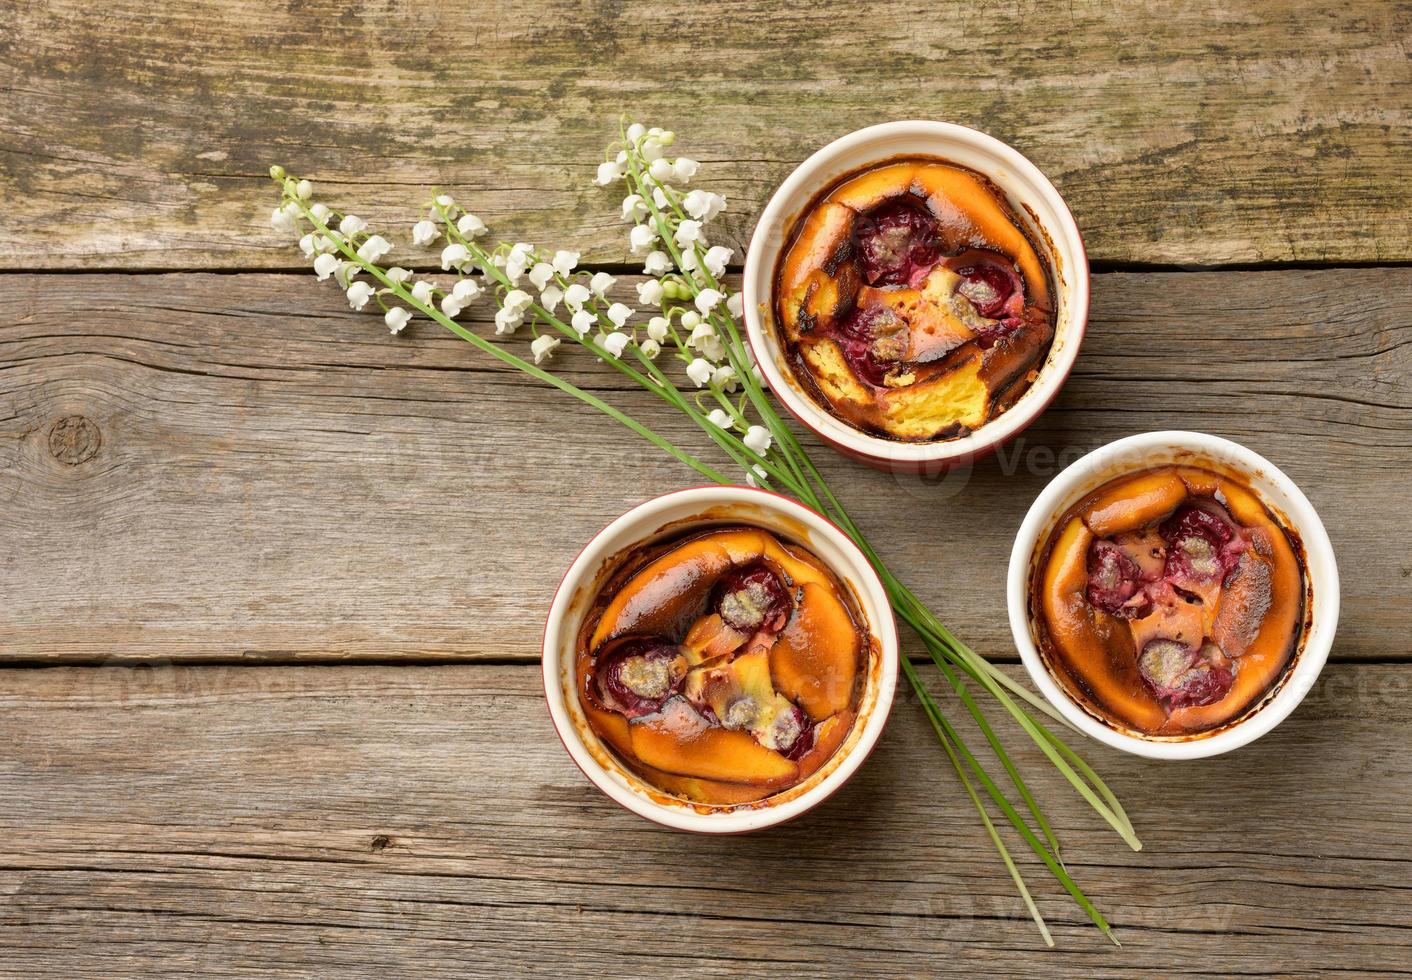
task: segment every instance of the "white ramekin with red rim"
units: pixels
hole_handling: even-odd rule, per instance
[[[1194,759],[1222,754],[1249,743],[1273,729],[1295,709],[1315,683],[1327,659],[1337,627],[1340,605],[1340,581],[1332,545],[1317,512],[1292,480],[1266,459],[1232,440],[1192,431],[1157,431],[1123,438],[1096,449],[1069,466],[1047,485],[1032,504],[1015,539],[1008,568],[1007,603],[1013,637],[1032,682],[1065,719],[1082,732],[1110,746],[1137,755],[1159,759]],[[1115,478],[1166,465],[1205,465],[1238,473],[1276,518],[1299,538],[1305,574],[1304,621],[1290,664],[1264,697],[1235,721],[1212,733],[1174,736],[1146,736],[1117,729],[1078,703],[1052,674],[1038,647],[1030,605],[1033,568],[1057,520],[1084,496]]]
[[[550,717],[567,751],[586,776],[606,795],[629,810],[668,827],[701,833],[730,834],[759,830],[798,817],[830,796],[852,776],[876,744],[890,712],[899,668],[899,646],[895,622],[887,596],[876,573],[859,548],[832,522],[794,500],[763,490],[737,486],[712,486],[676,491],[646,501],[616,519],[592,539],[569,568],[551,604],[543,644],[543,676]],[[723,525],[754,525],[804,546],[830,568],[852,592],[876,646],[859,700],[858,717],[852,731],[829,761],[805,781],[755,805],[730,808],[710,808],[674,798],[650,786],[624,766],[592,730],[582,710],[574,682],[575,648],[581,626],[602,584],[628,552],[662,538]]]
[[[796,168],[773,195],[756,225],[746,256],[743,292],[745,321],[751,349],[772,392],[798,420],[833,448],[868,465],[887,470],[935,472],[985,456],[1021,432],[1043,412],[1061,388],[1077,356],[1087,322],[1090,298],[1089,267],[1083,242],[1071,212],[1053,185],[1033,163],[1007,144],[971,128],[944,122],[911,120],[886,123],[855,131],[821,148]],[[797,221],[819,193],[843,175],[899,156],[934,156],[983,174],[1001,190],[1037,246],[1048,258],[1058,299],[1054,342],[1035,382],[1009,409],[963,438],[928,443],[905,443],[866,433],[838,419],[804,389],[786,363],[774,324],[774,285],[778,260]]]

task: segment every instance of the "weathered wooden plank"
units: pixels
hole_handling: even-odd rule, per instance
[[[1031,861],[1023,863],[1062,949],[1045,951],[914,704],[900,704],[877,751],[849,787],[806,819],[765,834],[720,841],[668,832],[614,807],[579,775],[548,726],[535,666],[0,669],[0,972],[8,976],[165,975],[658,975],[693,970],[709,975],[875,976],[1004,974],[1010,977],[1295,974],[1342,968],[1363,975],[1404,972],[1412,954],[1407,880],[1412,854],[1412,784],[1401,758],[1412,710],[1408,667],[1335,665],[1304,707],[1274,734],[1235,755],[1196,764],[1162,765],[1091,747],[1085,751],[1129,805],[1146,850],[1130,853],[1007,727],[1005,735],[1054,819],[1069,869],[1112,918],[1124,947],[1110,948]]]
[[[291,260],[265,224],[271,192],[263,176],[272,161],[306,172],[368,217],[402,226],[434,184],[463,193],[505,237],[571,245],[599,262],[626,257],[614,197],[588,181],[621,112],[689,133],[688,150],[708,164],[712,185],[735,202],[719,237],[740,246],[767,195],[799,160],[831,138],[881,120],[915,117],[947,119],[978,127],[1017,145],[1049,173],[1074,208],[1094,258],[1106,262],[1172,263],[1405,261],[1412,257],[1412,86],[1405,50],[1412,12],[1404,2],[1326,4],[1308,0],[1168,4],[1146,0],[927,6],[894,0],[829,9],[741,0],[704,6],[678,1],[603,7],[572,2],[405,5],[327,0],[278,5],[256,0],[116,0],[98,9],[77,0],[11,5],[0,52],[0,194],[6,201],[0,256],[10,268],[288,268]]]
[[[579,404],[503,369],[429,322],[391,338],[375,316],[351,313],[336,289],[300,275],[8,276],[0,350],[0,585],[0,654],[9,659],[102,661],[114,657],[257,659],[425,657],[536,658],[547,601],[583,541],[644,497],[694,482],[690,471]],[[1412,563],[1402,542],[1411,537],[1412,269],[1325,272],[1100,275],[1092,323],[1077,369],[1060,399],[1021,442],[971,469],[930,481],[867,472],[820,447],[815,456],[894,568],[987,656],[1012,657],[1002,580],[1012,538],[1032,498],[1062,464],[1122,434],[1167,427],[1194,427],[1239,439],[1288,470],[1324,514],[1346,575],[1337,658],[1405,658],[1412,627]],[[608,368],[570,353],[556,366],[695,448],[703,441],[641,392],[625,391]]]

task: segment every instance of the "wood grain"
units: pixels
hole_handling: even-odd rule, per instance
[[[1124,947],[1111,948],[1032,861],[1023,864],[1061,949],[1046,953],[914,704],[900,703],[876,753],[838,796],[796,823],[759,835],[717,840],[668,832],[615,807],[576,771],[549,726],[536,666],[0,669],[0,966],[3,976],[493,976],[767,975],[1052,977],[1057,970],[1090,976],[1404,974],[1412,954],[1407,880],[1412,854],[1412,783],[1401,760],[1411,713],[1406,667],[1335,665],[1293,718],[1256,745],[1215,761],[1165,766],[1092,747],[1085,751],[1131,808],[1146,848],[1136,855],[1100,826],[1034,752],[1016,752],[1052,817],[1070,870],[1112,919]]]
[[[8,613],[0,619],[0,657],[13,661],[97,662],[126,657],[273,661],[363,658],[535,659],[548,600],[580,546],[615,516],[646,497],[695,482],[692,472],[581,405],[497,366],[429,321],[391,338],[376,316],[351,313],[338,290],[302,275],[8,276],[8,322],[0,327],[0,575]],[[1002,584],[1012,538],[1031,500],[1060,467],[1108,440],[1137,431],[1187,427],[1231,436],[1272,459],[1302,485],[1324,517],[1346,575],[1336,659],[1405,659],[1412,620],[1412,560],[1400,543],[1412,536],[1412,383],[1412,269],[1242,274],[1113,274],[1096,277],[1094,311],[1083,353],[1063,394],[1034,428],[995,458],[934,480],[868,472],[818,447],[814,457],[890,563],[964,637],[989,657],[1012,658]],[[568,354],[555,367],[693,448],[703,446],[686,424],[588,358]]]
[[[1167,3],[1145,0],[919,6],[900,0],[829,8],[732,0],[706,6],[676,0],[630,5],[579,2],[430,4],[414,0],[170,0],[50,1],[11,5],[0,47],[0,167],[0,259],[8,268],[289,268],[291,257],[267,226],[272,162],[318,179],[336,201],[405,235],[415,210],[436,185],[465,196],[504,237],[579,248],[595,262],[627,259],[615,196],[588,183],[622,112],[681,131],[682,150],[706,163],[711,186],[733,200],[718,237],[739,247],[768,195],[797,163],[826,141],[877,121],[917,117],[960,121],[1013,143],[1048,173],[1072,206],[1094,259],[1103,263],[1405,262],[1412,258],[1412,88],[1406,48],[1412,8],[1389,0],[1331,5],[1313,1]]]

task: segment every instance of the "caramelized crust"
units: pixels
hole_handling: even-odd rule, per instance
[[[1176,466],[1113,480],[1088,495],[1063,515],[1047,542],[1034,574],[1035,611],[1042,654],[1059,680],[1089,709],[1118,726],[1154,736],[1205,733],[1241,717],[1278,681],[1298,641],[1304,598],[1303,573],[1289,535],[1250,490],[1232,477],[1195,467]],[[1131,567],[1141,587],[1120,616],[1098,606],[1091,590],[1095,542],[1161,543],[1152,529],[1189,508],[1230,515],[1237,538],[1230,570],[1206,580],[1190,576],[1173,578],[1169,556],[1161,575]],[[1199,651],[1205,659],[1194,662],[1219,683],[1187,701],[1158,685],[1139,666],[1140,655],[1154,643]],[[1138,605],[1145,595],[1151,600],[1150,610]]]
[[[1052,343],[1054,312],[1049,269],[997,189],[981,175],[937,159],[899,159],[843,179],[822,195],[798,223],[776,275],[775,312],[791,370],[832,413],[857,428],[905,441],[927,441],[959,437],[989,421],[1022,394]],[[922,213],[935,240],[908,283],[868,284],[860,255],[875,213],[900,206]],[[966,257],[976,254],[1017,284],[1019,300],[1004,312],[982,317],[957,269],[974,276]],[[870,311],[890,311],[881,343]]]
[[[582,632],[575,661],[579,698],[589,725],[627,766],[662,792],[713,806],[739,806],[762,800],[806,780],[835,753],[853,728],[860,689],[871,648],[851,593],[813,554],[755,527],[729,527],[678,540],[627,560],[604,586]],[[638,656],[629,669],[618,661]]]

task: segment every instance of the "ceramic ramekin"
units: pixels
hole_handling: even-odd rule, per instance
[[[992,137],[960,125],[930,121],[898,121],[860,129],[821,148],[796,168],[771,198],[755,228],[746,256],[743,296],[748,337],[759,366],[774,394],[798,420],[836,450],[875,467],[888,470],[935,472],[985,456],[1026,428],[1056,396],[1074,363],[1084,334],[1089,308],[1089,266],[1079,230],[1065,202],[1042,172],[1015,149]],[[902,443],[867,434],[834,417],[805,390],[786,364],[774,325],[773,290],[777,263],[793,226],[818,193],[845,174],[897,156],[935,156],[982,173],[1001,189],[1052,267],[1058,299],[1055,340],[1036,380],[1010,409],[963,438],[934,443]]]
[[[1340,584],[1334,553],[1323,523],[1306,497],[1289,477],[1260,455],[1228,439],[1195,432],[1161,431],[1126,437],[1099,448],[1070,465],[1043,490],[1031,506],[1016,537],[1008,568],[1007,593],[1009,617],[1014,639],[1031,680],[1063,717],[1084,733],[1112,747],[1141,756],[1160,759],[1192,759],[1218,755],[1249,743],[1273,729],[1295,709],[1317,680],[1333,642],[1339,616]],[[1305,564],[1304,626],[1289,667],[1262,700],[1233,722],[1209,734],[1174,736],[1145,736],[1115,729],[1074,700],[1048,669],[1039,650],[1031,617],[1029,592],[1034,565],[1058,518],[1087,494],[1111,479],[1147,469],[1171,465],[1209,465],[1239,473],[1271,512],[1298,536]]]
[[[831,522],[797,502],[766,491],[742,487],[702,487],[665,494],[634,507],[596,535],[569,568],[551,604],[543,645],[543,672],[547,702],[553,724],[574,762],[601,791],[630,811],[671,828],[704,833],[727,834],[759,830],[795,818],[822,802],[851,777],[875,745],[891,709],[900,662],[897,631],[887,596],[873,568],[855,544]],[[666,536],[732,523],[760,527],[806,547],[825,564],[851,589],[878,645],[862,692],[856,726],[833,757],[806,781],[760,803],[738,808],[714,809],[673,798],[650,786],[621,764],[595,734],[585,718],[574,685],[575,644],[582,623],[600,587],[627,552]]]

